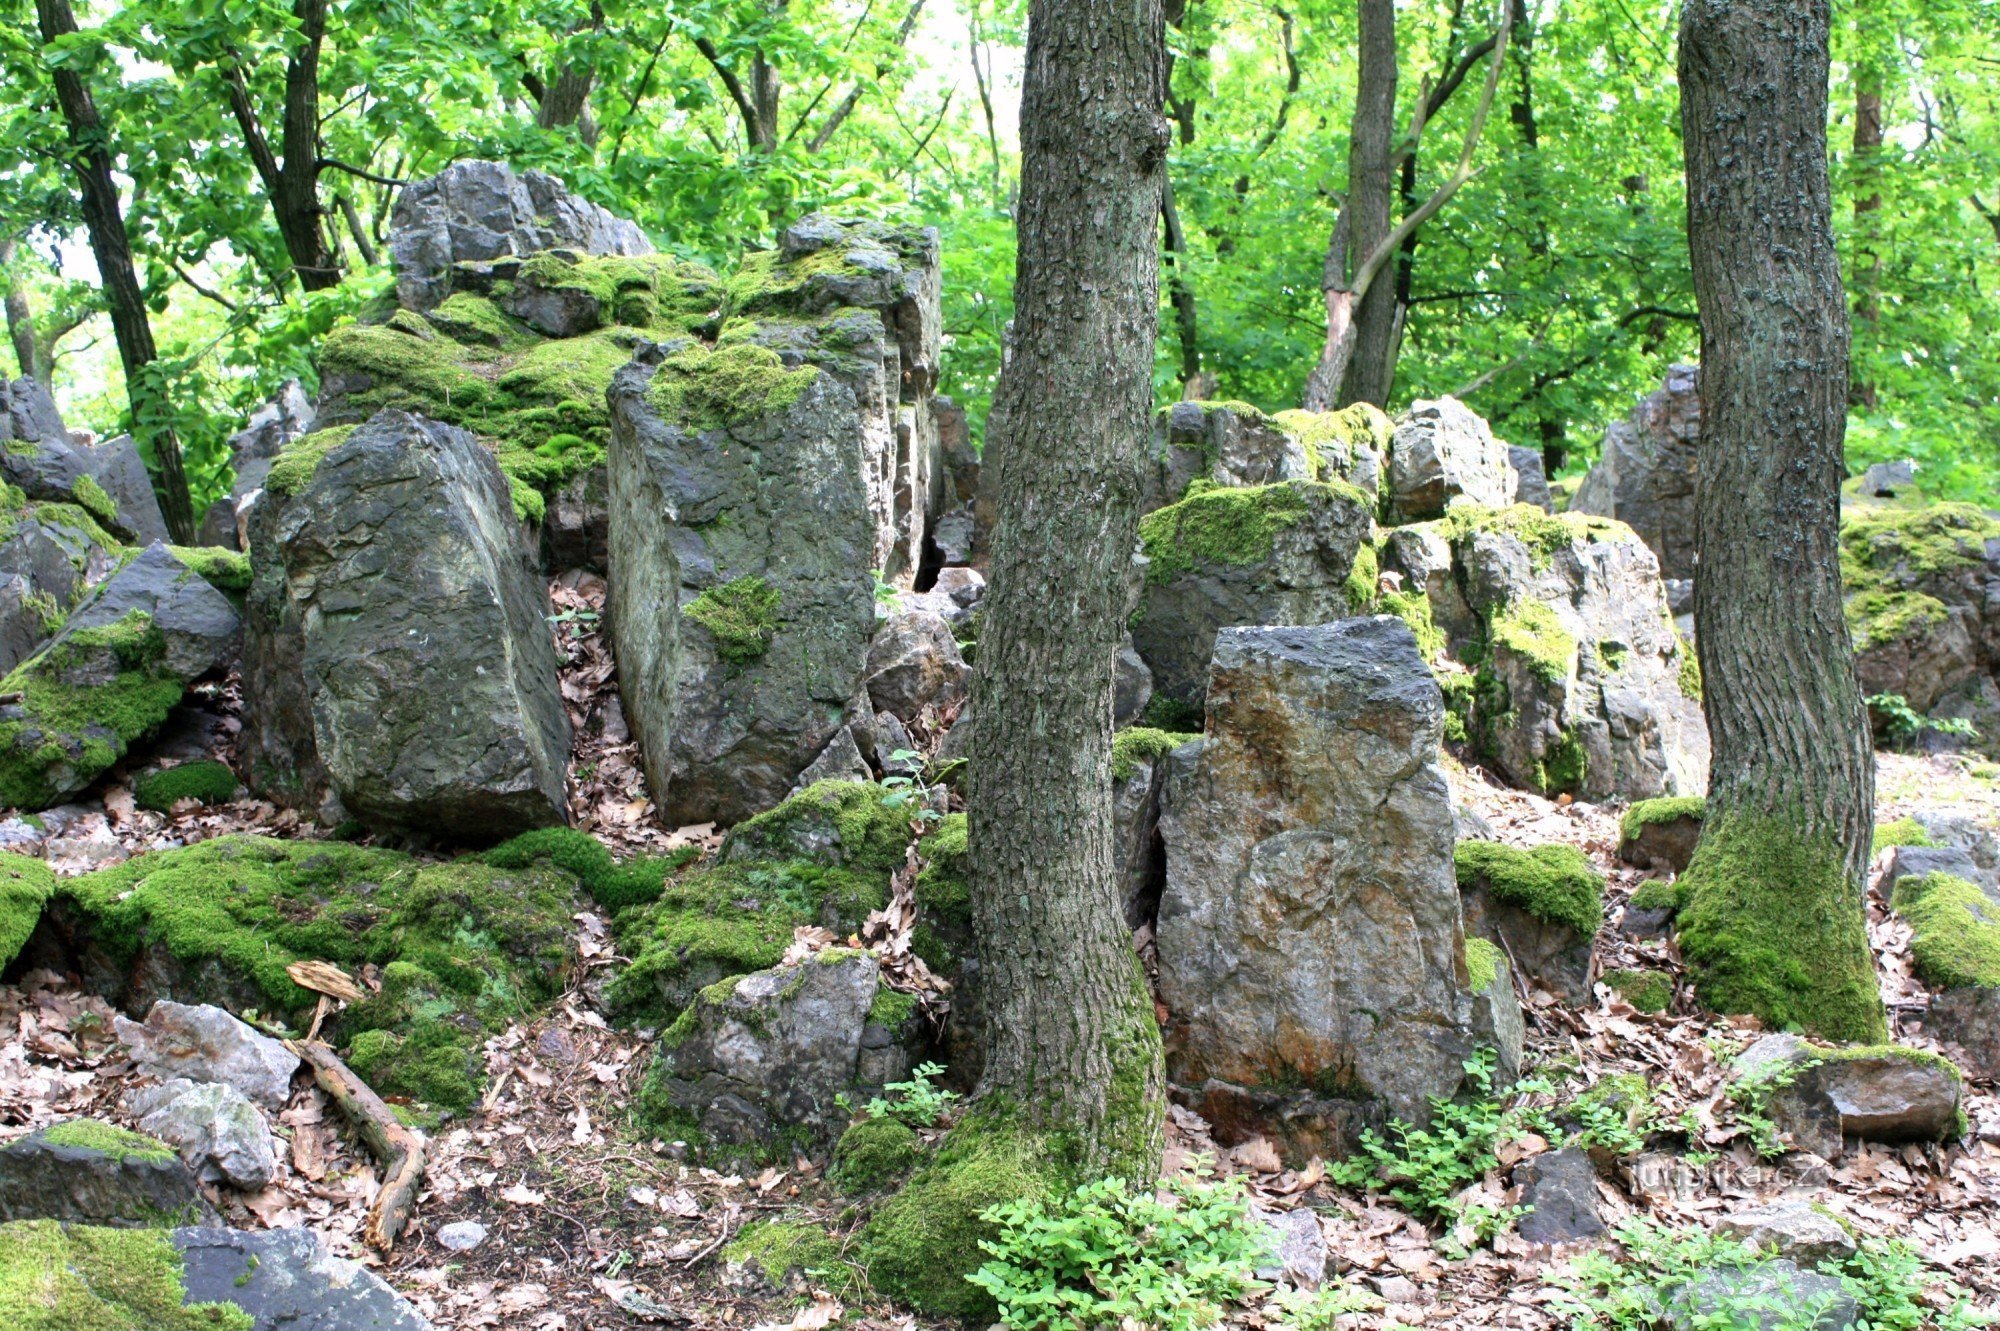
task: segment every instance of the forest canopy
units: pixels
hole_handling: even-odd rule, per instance
[[[74,30],[46,41],[35,5],[7,0],[0,12],[0,251],[16,371],[52,379],[71,421],[107,434],[134,426],[85,231],[54,79],[75,73],[95,100],[158,353],[159,403],[184,452],[196,510],[228,487],[227,435],[287,377],[311,378],[315,340],[388,289],[387,225],[397,188],[469,156],[541,168],[641,227],[665,250],[726,269],[813,209],[931,223],[942,230],[947,344],[942,388],[964,402],[979,437],[1011,308],[1024,6],[987,0],[681,0],[660,6],[613,0],[160,0],[77,3]],[[1396,14],[1391,221],[1411,219],[1456,173],[1464,182],[1402,239],[1380,277],[1395,293],[1389,406],[1450,392],[1464,398],[1511,442],[1540,447],[1558,475],[1586,468],[1606,426],[1697,349],[1674,72],[1676,5],[1639,0],[1535,0],[1513,6],[1503,42],[1498,5],[1414,0]],[[1908,456],[1932,495],[1994,503],[2000,454],[2000,10],[1991,0],[1868,0],[1836,11],[1830,120],[1835,225],[1855,323],[1849,469]],[[1359,69],[1355,6],[1314,1],[1192,0],[1169,8],[1171,142],[1155,396],[1243,399],[1273,411],[1298,404],[1326,328],[1321,274],[1348,182]]]

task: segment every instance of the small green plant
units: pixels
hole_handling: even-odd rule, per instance
[[[1643,1152],[1659,1111],[1641,1077],[1635,1085],[1621,1078],[1602,1082],[1590,1091],[1576,1097],[1569,1109],[1578,1126],[1570,1143],[1588,1150],[1602,1150],[1620,1158]]]
[[[1883,693],[1869,696],[1864,700],[1872,713],[1881,718],[1883,739],[1892,748],[1913,747],[1926,733],[1966,740],[1978,739],[1980,733],[1968,718],[1932,719],[1913,709],[1903,695]]]
[[[880,569],[870,570],[873,583],[873,594],[875,602],[887,612],[892,615],[899,613],[901,608],[901,593],[898,588],[884,580]]]
[[[1051,1203],[1025,1199],[989,1209],[981,1218],[999,1228],[994,1238],[980,1242],[990,1259],[967,1279],[991,1294],[1000,1307],[1002,1324],[1016,1331],[1089,1331],[1122,1325],[1169,1331],[1197,1331],[1217,1325],[1226,1306],[1257,1289],[1254,1271],[1270,1250],[1267,1232],[1250,1217],[1241,1186],[1182,1175],[1165,1182],[1165,1198],[1113,1178],[1087,1183]]]
[[[1744,1131],[1753,1150],[1764,1160],[1776,1160],[1790,1149],[1771,1114],[1771,1104],[1777,1093],[1791,1086],[1804,1071],[1818,1065],[1819,1059],[1810,1059],[1797,1063],[1780,1063],[1739,1078],[1729,1092],[1736,1125]]]
[[[1379,1310],[1383,1305],[1380,1298],[1364,1290],[1342,1283],[1328,1283],[1313,1291],[1279,1289],[1271,1298],[1279,1316],[1273,1321],[1266,1312],[1266,1324],[1284,1328],[1288,1331],[1336,1331],[1340,1319],[1351,1314]]]
[[[893,1117],[912,1127],[934,1127],[959,1097],[957,1093],[932,1084],[945,1072],[943,1066],[931,1061],[916,1066],[909,1081],[889,1083],[883,1088],[894,1098],[875,1097],[868,1102],[864,1112],[871,1118]]]
[[[910,749],[897,749],[888,756],[887,767],[911,774],[884,776],[879,783],[884,791],[882,802],[885,807],[900,808],[914,804],[912,819],[918,822],[928,822],[941,816],[929,807],[932,785],[925,778],[925,761],[922,754]]]

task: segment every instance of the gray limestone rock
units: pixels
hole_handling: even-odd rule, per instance
[[[1856,1239],[1831,1213],[1802,1201],[1783,1201],[1735,1212],[1716,1221],[1714,1229],[1719,1234],[1767,1251],[1773,1256],[1792,1260],[1808,1268],[1827,1260],[1840,1260],[1853,1256],[1857,1249]]]
[[[1520,484],[1506,445],[1495,439],[1486,421],[1454,398],[1415,401],[1397,424],[1389,446],[1387,507],[1389,521],[1408,523],[1440,517],[1454,500],[1464,499],[1493,508],[1513,504]]]
[[[1599,460],[1587,473],[1567,511],[1620,519],[1657,555],[1661,574],[1667,578],[1692,579],[1696,564],[1694,495],[1696,447],[1701,429],[1697,366],[1677,365],[1669,368],[1662,388],[1642,399],[1626,420],[1609,425],[1600,449]]]
[[[1512,502],[1528,504],[1546,511],[1553,511],[1553,502],[1547,479],[1541,450],[1519,446],[1508,446],[1510,463],[1514,468],[1518,479]]]
[[[889,712],[906,723],[916,720],[926,707],[945,708],[964,702],[970,674],[948,624],[938,615],[920,610],[893,616],[878,628],[867,654],[863,681],[875,710]]]
[[[0,1222],[43,1219],[120,1227],[149,1227],[165,1223],[212,1224],[216,1217],[187,1167],[168,1145],[98,1120],[78,1119],[50,1125],[8,1144],[0,1153]]]
[[[1514,1180],[1521,1188],[1521,1203],[1531,1209],[1518,1222],[1518,1232],[1527,1242],[1546,1245],[1572,1242],[1605,1233],[1607,1227],[1600,1216],[1595,1167],[1586,1151],[1572,1147],[1531,1157],[1515,1167]]]
[[[292,1077],[301,1061],[279,1041],[261,1034],[219,1007],[162,1000],[152,1005],[143,1024],[121,1016],[114,1017],[114,1027],[140,1072],[163,1079],[182,1078],[195,1082],[228,1084],[262,1107],[275,1112],[283,1108],[290,1097]]]
[[[234,1086],[177,1079],[128,1091],[120,1107],[135,1118],[142,1131],[176,1148],[185,1164],[204,1182],[221,1183],[247,1191],[258,1191],[271,1182],[277,1172],[277,1149],[263,1113]]]
[[[1761,1100],[1778,1129],[1790,1136],[1794,1147],[1831,1160],[1841,1154],[1846,1136],[1888,1143],[1947,1140],[1961,1129],[1964,1098],[1963,1075],[1950,1062],[1926,1052],[1894,1046],[1824,1050],[1788,1034],[1765,1035],[1738,1056],[1732,1069],[1732,1097]]]
[[[242,1309],[252,1318],[252,1331],[430,1331],[430,1324],[376,1274],[354,1262],[332,1256],[317,1233],[303,1228],[246,1231],[216,1228],[175,1229],[170,1237],[183,1258],[182,1280],[188,1303],[226,1303]]]

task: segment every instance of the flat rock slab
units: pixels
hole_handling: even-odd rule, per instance
[[[162,999],[151,1007],[143,1024],[121,1016],[114,1017],[114,1028],[140,1070],[151,1076],[229,1085],[266,1110],[281,1110],[290,1097],[292,1076],[301,1061],[280,1042],[261,1034],[225,1010],[211,1005],[190,1005]]]
[[[0,1222],[46,1219],[116,1227],[145,1227],[176,1219],[186,1222],[213,1223],[216,1217],[189,1170],[168,1146],[95,1120],[74,1120],[43,1128],[0,1149]]]
[[[184,1260],[183,1280],[188,1304],[207,1302],[234,1304],[251,1316],[254,1331],[430,1331],[430,1324],[380,1278],[362,1266],[330,1255],[318,1235],[303,1228],[245,1231],[214,1228],[176,1228],[170,1237]]]

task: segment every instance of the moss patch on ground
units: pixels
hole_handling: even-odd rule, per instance
[[[715,641],[718,656],[725,661],[743,666],[762,658],[772,643],[778,626],[781,594],[760,577],[747,576],[704,590],[680,612],[706,629]]]
[[[783,1288],[795,1277],[812,1277],[825,1280],[827,1287],[842,1292],[855,1286],[854,1273],[842,1259],[840,1247],[824,1228],[812,1222],[776,1219],[753,1222],[723,1249],[725,1260],[747,1267],[771,1284]]]
[[[0,693],[20,692],[19,718],[0,720],[0,805],[36,811],[61,801],[67,792],[124,756],[130,745],[156,729],[183,695],[182,681],[165,669],[165,639],[148,614],[135,610],[116,623],[71,632],[0,680]]]
[[[834,1149],[832,1177],[839,1186],[850,1193],[864,1193],[874,1191],[899,1178],[914,1166],[922,1154],[921,1144],[913,1129],[894,1117],[886,1116],[876,1118],[865,1118],[849,1126],[841,1136]]]
[[[1676,796],[1635,801],[1620,820],[1620,839],[1623,844],[1635,841],[1647,826],[1671,823],[1687,817],[1698,822],[1704,817],[1706,802],[1702,796]]]
[[[1673,994],[1673,981],[1671,975],[1658,970],[1616,970],[1607,973],[1604,978],[1606,985],[1619,994],[1638,1011],[1650,1014],[1662,1013],[1671,1005]]]
[[[1871,854],[1891,847],[1905,847],[1926,848],[1933,847],[1937,844],[1923,824],[1913,817],[1906,817],[1886,823],[1878,823],[1874,829],[1871,845]]]
[[[182,1259],[164,1231],[156,1229],[112,1229],[36,1220],[0,1224],[0,1319],[17,1331],[251,1331],[253,1319],[239,1308],[224,1303],[183,1306]]]
[[[1688,900],[1679,917],[1679,943],[1702,1001],[1721,1014],[1754,1013],[1776,1029],[1794,1029],[1830,1040],[1878,1043],[1886,1037],[1886,1023],[1863,919],[1859,885],[1848,880],[1842,853],[1830,838],[1808,839],[1782,819],[1735,812],[1720,821],[1708,821],[1688,872],[1681,878]]]
[[[540,864],[550,865],[578,878],[597,905],[612,913],[658,900],[668,877],[698,857],[698,847],[683,847],[663,856],[642,855],[618,864],[603,843],[588,833],[574,828],[552,827],[522,833],[485,852],[482,858],[487,865],[502,869],[525,869]]]
[[[1602,919],[1603,878],[1578,848],[1557,842],[1524,851],[1495,842],[1463,841],[1454,850],[1455,875],[1462,890],[1482,885],[1499,901],[1513,905],[1544,921],[1564,925],[1587,937],[1594,936]]]
[[[728,834],[722,854],[725,861],[803,859],[864,874],[890,875],[902,867],[912,833],[914,808],[908,803],[889,803],[890,792],[877,783],[827,780],[817,782],[774,808],[740,823]]]
[[[1892,895],[1892,908],[1912,926],[1911,956],[1918,975],[1935,990],[1975,986],[2000,987],[2000,908],[1975,884],[1940,871],[1898,881]]]
[[[228,802],[233,797],[239,784],[235,773],[224,763],[214,760],[197,760],[166,769],[149,772],[140,777],[134,787],[135,801],[140,807],[161,812],[169,811],[180,800],[193,799],[205,804]]]
[[[176,850],[158,851],[59,884],[59,894],[87,925],[93,948],[127,968],[147,952],[162,951],[211,993],[188,995],[186,1001],[221,999],[302,1024],[317,996],[293,983],[285,968],[295,961],[324,959],[353,972],[366,963],[382,967],[382,990],[336,1018],[331,1033],[354,1044],[349,1061],[379,1092],[412,1096],[446,1109],[463,1110],[475,1099],[484,1074],[480,1051],[487,1036],[559,995],[573,961],[572,914],[577,904],[575,876],[549,868],[498,869],[471,858],[438,864],[375,847],[229,836]]]
[[[1141,545],[1147,561],[1146,580],[1157,584],[1202,566],[1255,564],[1269,558],[1276,537],[1305,519],[1316,504],[1344,500],[1366,513],[1371,506],[1366,496],[1346,483],[1292,482],[1252,487],[1191,487],[1187,498],[1142,517],[1140,524]]]
[[[8,852],[0,852],[0,969],[10,964],[33,932],[46,902],[55,892],[56,878],[45,862],[39,858]]]
[[[88,1150],[115,1160],[135,1159],[152,1162],[162,1162],[176,1158],[173,1148],[154,1138],[97,1119],[79,1118],[54,1124],[42,1131],[42,1139],[52,1145]]]
[[[1114,736],[1112,748],[1112,777],[1114,781],[1124,781],[1133,775],[1138,763],[1152,761],[1162,757],[1184,744],[1203,738],[1199,733],[1173,732],[1138,724],[1119,731]]]

